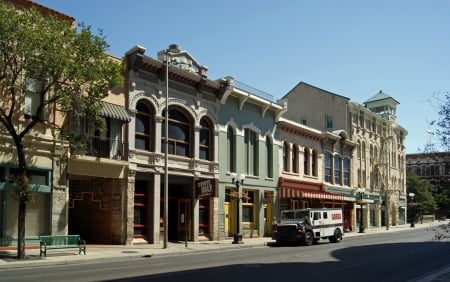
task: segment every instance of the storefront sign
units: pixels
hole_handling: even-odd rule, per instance
[[[196,187],[195,188],[195,197],[197,198],[212,197],[218,197],[217,184],[217,179],[200,179],[195,182]]]

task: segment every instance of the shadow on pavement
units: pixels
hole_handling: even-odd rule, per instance
[[[399,243],[370,245],[353,247],[332,251],[331,254],[335,261],[326,261],[317,263],[293,262],[286,262],[262,264],[256,263],[237,263],[233,265],[196,269],[152,275],[139,276],[109,281],[182,281],[186,282],[193,281],[230,281],[234,282],[243,281],[346,281],[409,281],[418,279],[425,274],[447,265],[450,260],[450,242],[434,242],[419,243]],[[299,247],[299,255],[301,255],[301,247]]]

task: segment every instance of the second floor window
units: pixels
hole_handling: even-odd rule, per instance
[[[235,145],[236,141],[234,132],[232,127],[228,125],[227,134],[227,156],[228,160],[227,164],[227,168],[229,172],[236,172],[236,154]]]
[[[293,144],[292,153],[292,172],[296,173],[300,172],[298,170],[298,146],[295,144]]]
[[[190,151],[190,143],[191,137],[190,122],[188,118],[180,111],[175,109],[169,109],[168,130],[168,152],[175,155],[189,157],[191,156]],[[166,142],[165,141],[165,121],[163,121],[162,130],[162,143]],[[165,146],[162,146],[163,151]]]
[[[212,131],[210,122],[206,118],[202,118],[200,122],[201,129],[200,130],[199,158],[205,160],[211,160],[211,139],[212,141],[211,135]]]
[[[289,146],[287,142],[284,142],[283,145],[283,171],[287,172],[288,170],[288,164],[289,150]]]
[[[334,158],[334,183],[337,184],[342,184],[341,181],[342,178],[341,173],[342,173],[341,168],[341,159],[340,157],[336,155]]]
[[[41,81],[37,79],[31,78],[26,78],[26,89],[24,107],[24,112],[25,118],[43,120],[43,115],[42,111],[38,115],[37,111],[41,103],[41,93],[43,85]]]
[[[245,153],[246,169],[246,173],[249,175],[258,175],[258,140],[256,132],[253,131],[249,129],[245,129],[245,134],[244,138],[245,146]]]
[[[332,158],[331,154],[327,152],[325,155],[324,164],[324,181],[327,182],[331,183],[332,178],[331,180],[332,173],[331,168],[332,170]]]
[[[268,137],[270,136],[266,136],[266,159],[267,173],[267,177],[269,178],[273,178],[273,152],[271,139]]]
[[[350,160],[348,158],[344,158],[343,163],[343,185],[350,186]]]
[[[153,115],[148,107],[145,103],[139,102],[136,107],[137,112],[135,122],[135,148],[143,150],[150,150],[151,139],[152,135],[151,126],[153,123]]]
[[[313,176],[317,176],[317,152],[314,150],[313,149],[311,156],[311,168],[312,172],[311,175]]]
[[[304,150],[304,162],[303,160],[304,166],[304,173],[305,175],[309,175],[310,173],[310,155],[309,150],[311,150],[307,147],[305,147]]]

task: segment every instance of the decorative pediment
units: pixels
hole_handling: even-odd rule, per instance
[[[180,48],[177,44],[171,44],[167,50],[163,50],[158,52],[158,59],[162,61],[166,61],[167,54],[169,58],[169,64],[176,67],[180,68],[180,69],[194,73],[203,77],[207,77],[207,72],[208,68],[205,66],[200,64],[188,51],[182,50]]]

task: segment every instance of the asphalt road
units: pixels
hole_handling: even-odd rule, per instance
[[[326,241],[310,247],[300,246],[272,246],[218,251],[146,258],[137,258],[113,261],[52,266],[0,270],[0,281],[163,281],[218,281],[236,282],[241,281],[406,281],[421,281],[425,277],[436,272],[450,264],[450,242],[432,241],[433,235],[428,229],[410,229],[412,231],[356,237],[334,244]]]

